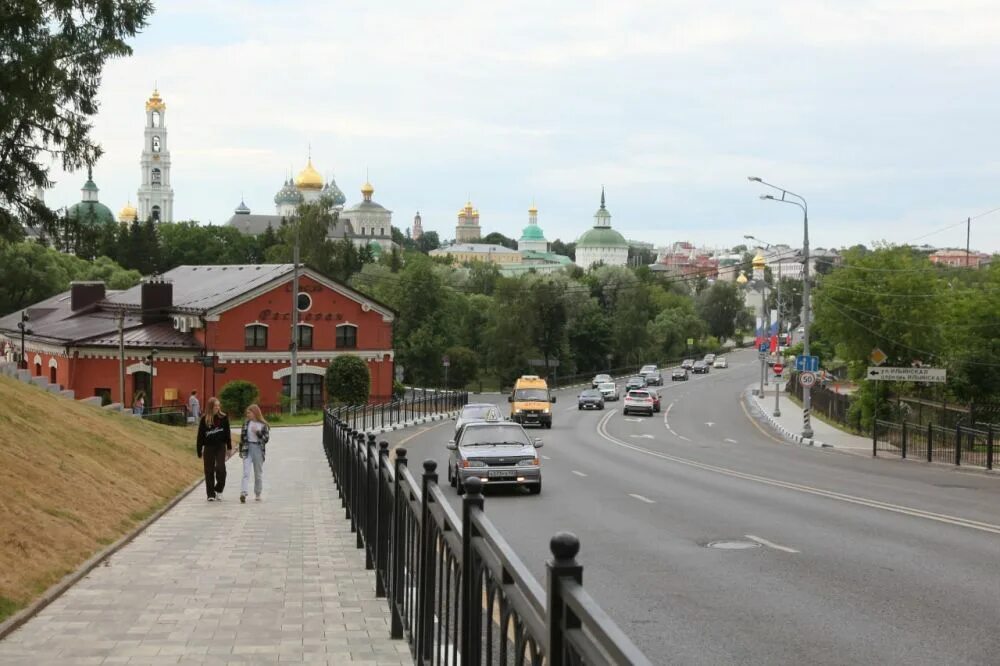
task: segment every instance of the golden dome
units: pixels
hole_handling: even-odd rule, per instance
[[[313,190],[321,190],[323,186],[323,179],[321,175],[313,166],[310,158],[306,166],[297,176],[295,180],[295,184],[298,189]]]
[[[463,208],[458,211],[458,217],[461,218],[465,218],[467,215],[467,211]]]
[[[741,272],[737,279],[736,278],[736,283],[742,286],[746,284],[748,281],[748,279],[745,274]]]
[[[532,203],[531,207],[527,211],[531,214],[537,214],[538,210],[534,203]]]
[[[362,194],[368,196],[373,195],[374,189],[370,182],[366,182],[361,189]]]
[[[766,265],[766,260],[761,254],[757,254],[752,261],[752,265],[754,269],[763,269]]]
[[[137,218],[137,209],[131,205],[130,200],[126,205],[121,208],[118,217],[120,222],[134,222]]]
[[[152,110],[161,111],[165,110],[165,105],[157,90],[154,91],[146,103],[145,107],[147,112]]]
[[[479,213],[478,209],[473,209],[472,213],[472,217],[477,218],[479,218]]]

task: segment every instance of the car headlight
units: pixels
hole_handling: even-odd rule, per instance
[[[523,459],[518,461],[517,464],[519,466],[538,466],[540,463],[538,458],[534,458],[530,459]]]
[[[524,411],[521,409],[515,409],[514,412],[514,414],[520,414]]]
[[[479,468],[483,467],[487,467],[487,465],[484,461],[474,460],[464,460],[463,463],[463,467],[467,468],[472,467]]]
[[[542,411],[547,414],[551,411],[550,407],[545,407]]]

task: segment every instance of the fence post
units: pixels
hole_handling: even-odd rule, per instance
[[[364,478],[365,476],[365,518],[365,549],[366,569],[370,570],[374,568],[374,549],[377,539],[376,535],[377,525],[377,499],[378,483],[372,483],[372,475],[377,473],[378,468],[376,439],[374,433],[368,433],[367,438]]]
[[[546,563],[547,577],[547,626],[549,651],[547,655],[547,666],[565,666],[571,663],[566,652],[564,637],[567,630],[579,629],[581,625],[580,620],[563,601],[562,588],[562,580],[567,578],[582,585],[582,568],[575,559],[580,547],[579,541],[575,535],[567,532],[560,532],[550,539],[550,548],[553,558]]]
[[[927,429],[927,462],[932,462],[933,458],[932,454],[933,444],[933,424],[928,422]]]
[[[993,455],[994,451],[993,442],[993,434],[992,423],[987,428],[987,440],[986,463],[986,468],[990,471],[993,467]]]
[[[480,666],[482,650],[482,587],[480,579],[480,569],[476,560],[473,545],[473,539],[478,534],[473,534],[472,513],[474,509],[483,510],[484,502],[481,492],[482,482],[478,477],[471,477],[465,484],[466,493],[462,501],[462,559],[461,652],[464,666]]]
[[[393,499],[392,544],[393,549],[390,585],[391,603],[391,639],[403,639],[402,608],[404,603],[405,585],[404,581],[406,529],[405,517],[408,513],[408,498],[402,497],[401,481],[403,473],[407,465],[407,449],[399,446],[396,450]]]
[[[873,432],[872,439],[873,447],[872,451],[873,457],[877,457],[878,431],[878,422],[877,418],[873,420]]]
[[[419,576],[417,588],[417,627],[415,645],[415,660],[418,664],[431,663],[433,651],[434,605],[436,572],[435,563],[436,544],[434,522],[429,505],[432,486],[437,485],[436,461],[429,459],[423,462],[424,473],[422,479],[422,513],[420,542],[419,547],[420,557]]]
[[[346,518],[350,520],[350,526],[351,532],[355,532],[357,528],[356,521],[356,502],[355,491],[356,485],[354,456],[354,443],[357,435],[357,431],[352,429],[345,433],[345,466],[347,485],[347,491]]]
[[[955,442],[955,466],[961,465],[961,458],[962,436],[962,427],[959,423],[956,427],[955,433],[956,437]]]
[[[906,460],[907,454],[907,423],[904,418],[902,422],[902,429],[901,452],[901,457]]]
[[[377,472],[376,513],[376,532],[374,544],[376,577],[376,597],[385,597],[388,556],[389,530],[389,510],[388,493],[386,481],[388,462],[389,442],[382,440],[379,445]]]

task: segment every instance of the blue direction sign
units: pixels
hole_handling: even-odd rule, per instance
[[[795,368],[797,372],[817,372],[819,369],[819,360],[818,356],[809,356],[799,355],[795,357]]]

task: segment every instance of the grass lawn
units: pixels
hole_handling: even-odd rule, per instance
[[[323,420],[323,413],[320,411],[308,411],[304,412],[300,412],[293,416],[285,413],[278,415],[265,416],[270,426],[275,427],[290,426],[313,425],[321,424]],[[243,419],[230,419],[231,426],[235,429],[242,428]]]
[[[0,379],[0,478],[0,506],[4,515],[0,523],[0,621],[19,610],[102,548],[114,542],[200,477],[201,463],[195,455],[194,429],[164,426],[71,401],[5,377]]]

